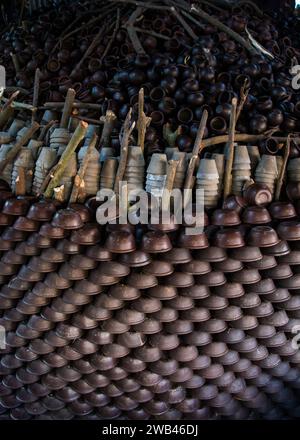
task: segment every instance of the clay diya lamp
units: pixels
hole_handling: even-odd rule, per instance
[[[262,207],[253,206],[251,207],[246,208],[243,214],[243,219],[244,223],[254,225],[260,225],[267,224],[271,222],[271,218],[267,209]]]
[[[239,248],[244,246],[245,245],[243,237],[241,233],[238,229],[225,229],[227,230],[222,230],[217,232],[215,236],[215,245],[221,248],[229,249],[234,248]]]
[[[278,242],[280,243],[273,246],[265,248],[263,251],[265,255],[268,255],[278,257],[286,255],[290,253],[290,248],[287,242],[282,240]]]
[[[231,258],[247,263],[252,262],[256,262],[262,259],[263,257],[259,248],[260,247],[248,246],[243,247],[243,248],[235,250],[235,249],[231,250],[229,254]]]
[[[277,262],[274,256],[264,255],[260,260],[251,262],[248,263],[248,267],[250,267],[259,270],[264,270],[271,269],[277,265]]]
[[[195,285],[190,287],[185,289],[185,288],[180,290],[181,295],[190,297],[194,299],[201,299],[206,298],[210,295],[210,291],[208,287],[209,286],[199,285]]]
[[[225,226],[229,227],[233,226],[237,226],[241,224],[241,221],[238,213],[236,210],[224,209],[222,210],[216,210],[213,212],[212,219],[211,221],[212,225],[221,226]]]

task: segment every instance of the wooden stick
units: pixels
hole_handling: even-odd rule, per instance
[[[198,36],[197,36],[189,25],[183,18],[174,6],[172,6],[171,9],[172,14],[173,14],[185,30],[190,37],[194,40],[198,40]]]
[[[75,90],[70,88],[69,87],[64,105],[63,112],[60,124],[60,128],[64,128],[67,129],[68,127],[69,120],[72,110],[76,94]]]
[[[93,52],[100,40],[102,35],[104,32],[107,26],[107,25],[106,21],[101,27],[97,34],[95,36],[90,45],[87,49],[86,51],[72,71],[70,76],[72,76],[73,73],[80,69],[80,68],[86,59]]]
[[[60,159],[57,165],[50,182],[44,194],[45,198],[49,198],[53,195],[53,191],[60,183],[61,178],[63,175],[64,171],[67,166],[71,156],[75,151],[81,141],[84,137],[88,128],[88,124],[82,121],[81,121],[75,131],[67,146]]]
[[[35,107],[37,109],[39,97],[40,81],[40,70],[38,67],[35,72],[34,84],[33,93],[33,107]],[[32,114],[32,122],[35,120],[36,116],[36,109]]]
[[[237,109],[237,115],[236,117],[237,121],[238,121],[242,111],[245,103],[247,99],[250,89],[247,81],[246,79],[240,91],[240,100]]]
[[[255,55],[258,53],[257,52],[253,46],[249,43],[241,36],[236,32],[231,29],[227,26],[222,23],[217,19],[216,18],[211,16],[201,9],[197,7],[193,4],[190,9],[191,12],[200,17],[204,20],[211,24],[213,26],[228,34],[230,37],[236,41],[246,49],[251,53],[249,54]]]
[[[192,156],[189,162],[188,168],[187,170],[187,174],[184,185],[184,189],[188,190],[193,188],[194,176],[195,168],[197,160],[203,148],[203,138],[205,131],[206,126],[208,117],[208,113],[207,110],[204,110],[202,116],[199,127],[197,135],[193,149]]]
[[[75,119],[81,120],[87,122],[89,124],[101,126],[103,125],[103,123],[99,118],[98,120],[96,119],[83,116],[72,113],[71,117]]]
[[[162,197],[162,205],[163,209],[168,209],[170,205],[170,201],[171,201],[169,196],[171,191],[173,190],[174,182],[176,174],[177,166],[178,168],[179,161],[174,160],[170,160],[168,163],[167,174]]]
[[[117,118],[115,114],[111,110],[107,110],[104,120],[104,124],[100,140],[100,147],[107,147],[110,145],[110,141],[111,133],[113,129],[115,122]]]
[[[102,64],[104,58],[108,53],[111,47],[114,42],[116,35],[120,26],[120,10],[118,7],[117,11],[117,15],[116,22],[112,37],[110,38],[108,43],[100,59],[100,63]]]
[[[20,72],[20,67],[19,60],[17,54],[11,52],[10,54],[15,70],[17,74]]]
[[[47,134],[50,128],[57,123],[59,121],[51,120],[43,127],[37,140],[39,141],[43,141]]]
[[[275,196],[275,201],[279,201],[282,189],[288,161],[290,153],[290,143],[291,141],[290,134],[287,138],[285,151],[284,154],[283,163],[278,180],[277,181]]]
[[[14,114],[14,110],[11,104],[10,106],[6,108],[6,109],[1,112],[0,113],[0,128],[3,128],[9,120]]]
[[[1,173],[10,162],[11,164],[23,146],[29,142],[33,135],[39,128],[40,127],[38,123],[34,122],[26,131],[23,135],[16,143],[13,148],[9,151],[5,159],[0,162],[0,171]]]
[[[99,104],[89,103],[78,102],[74,102],[73,105],[73,109],[77,109],[96,110],[100,111],[100,106]],[[42,106],[38,107],[38,110],[45,110],[50,109],[60,111],[58,110],[62,110],[65,104],[64,102],[47,102]]]
[[[32,112],[37,110],[36,108],[29,104],[17,102],[18,101],[12,101],[11,103],[11,107],[16,109],[27,110]],[[1,100],[5,103],[6,103],[10,100],[8,98],[2,97]]]
[[[84,177],[91,158],[92,152],[96,145],[98,140],[98,136],[94,133],[94,134],[89,143],[87,150],[80,167],[76,176],[75,177],[74,183],[69,203],[76,203],[80,190],[81,185],[84,184]]]
[[[235,138],[236,142],[256,142],[261,141],[269,137],[271,137],[264,134],[259,135],[245,134],[236,134]],[[228,135],[221,135],[223,136],[218,136],[210,138],[203,140],[203,148],[214,146],[221,144],[226,143],[230,140]],[[272,136],[272,140],[273,139],[279,142],[286,142],[286,137],[276,136]],[[291,138],[296,142],[300,142],[300,138],[299,136],[295,136]]]
[[[134,28],[134,24],[137,18],[142,14],[144,8],[138,7],[137,8],[131,15],[126,25],[127,29],[128,35],[135,50],[137,54],[144,54],[146,53],[140,41],[136,31]]]
[[[26,169],[23,167],[18,167],[18,173],[15,184],[15,194],[18,196],[22,196],[26,194]]]
[[[138,107],[138,119],[137,123],[138,135],[138,146],[142,149],[140,150],[144,151],[145,137],[146,131],[150,124],[152,119],[151,118],[146,116],[144,112],[144,90],[142,87],[139,92]]]
[[[11,107],[13,103],[15,99],[16,99],[20,92],[18,90],[13,93],[12,94],[5,102],[1,110],[2,113],[6,108]],[[3,97],[2,99],[4,100]]]
[[[232,178],[232,169],[234,157],[234,152],[235,132],[237,112],[237,99],[233,97],[232,103],[229,132],[229,155],[228,159],[226,163],[225,173],[224,192],[224,202],[228,196],[229,196],[231,192]]]
[[[171,38],[165,35],[147,29],[143,29],[139,27],[133,26],[133,29],[138,32],[141,33],[145,34],[150,35],[156,38],[162,39],[167,41],[171,40]],[[122,26],[125,28],[126,30],[126,26]]]
[[[127,162],[129,141],[131,134],[135,126],[135,122],[131,123],[132,109],[131,107],[125,119],[121,144],[120,160],[115,180],[114,190],[117,196],[119,193],[119,184],[122,180],[125,172]]]

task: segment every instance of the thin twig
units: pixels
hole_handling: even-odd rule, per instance
[[[134,24],[138,17],[142,14],[144,8],[138,7],[131,15],[126,25],[127,29],[127,32],[133,46],[137,54],[145,54],[145,51],[134,28]]]
[[[234,157],[234,152],[235,132],[237,113],[237,99],[233,97],[232,103],[230,119],[229,136],[229,152],[228,159],[226,163],[225,175],[224,186],[224,202],[228,196],[229,196],[231,192],[232,178],[232,169]]]
[[[64,105],[62,117],[61,116],[60,128],[65,128],[65,130],[68,126],[70,115],[71,115],[76,93],[74,89],[69,88],[67,94],[66,99]]]
[[[141,33],[153,36],[153,37],[161,39],[168,41],[172,39],[171,38],[165,35],[158,33],[157,32],[146,29],[138,28],[140,27],[133,26],[133,29],[138,32]],[[126,26],[123,27],[126,28]]]
[[[20,67],[19,60],[17,54],[11,52],[10,54],[15,70],[17,74],[20,72]]]
[[[192,12],[215,27],[228,34],[229,36],[240,44],[247,49],[250,53],[251,54],[256,56],[257,52],[250,43],[249,43],[240,35],[236,32],[234,31],[214,17],[211,16],[201,9],[196,7],[195,5],[192,5],[190,11]]]
[[[119,193],[119,185],[123,178],[125,171],[127,162],[129,141],[131,134],[135,126],[135,122],[131,122],[132,113],[132,109],[130,108],[125,120],[124,124],[122,140],[121,144],[121,148],[119,166],[117,172],[115,180],[114,189],[116,195],[120,194]]]
[[[12,106],[13,103],[19,94],[20,93],[18,90],[16,91],[7,99],[2,108],[1,111],[2,112],[7,108]],[[4,98],[1,99],[4,101]]]
[[[138,119],[137,123],[138,135],[138,146],[142,149],[140,150],[144,151],[145,137],[146,131],[150,124],[152,119],[151,118],[146,116],[144,112],[144,90],[142,87],[139,92],[138,109]]]
[[[286,171],[287,163],[289,158],[290,152],[290,143],[291,141],[290,134],[287,138],[286,142],[286,146],[284,154],[283,162],[279,177],[277,181],[275,196],[275,199],[277,202],[280,198],[281,193],[283,185],[285,175]]]
[[[102,64],[104,58],[108,53],[111,47],[115,40],[115,38],[120,26],[120,10],[118,7],[117,11],[117,15],[116,22],[112,37],[110,38],[108,43],[100,59],[100,63]]]
[[[249,91],[250,91],[249,84],[247,80],[245,80],[245,81],[241,88],[240,93],[240,100],[237,109],[237,115],[236,117],[237,121],[238,121],[242,111],[245,103],[248,97]]]
[[[40,81],[40,70],[38,67],[35,72],[34,84],[33,93],[33,107],[37,108],[38,104],[39,97]],[[36,116],[36,112],[35,110],[32,114],[32,122],[35,120]]]
[[[104,23],[101,27],[97,34],[95,36],[93,40],[80,60],[77,64],[73,69],[70,76],[80,69],[80,68],[86,59],[88,57],[89,57],[96,47],[105,31],[107,26],[107,23]]]
[[[51,120],[44,126],[43,127],[37,140],[39,141],[43,141],[45,138],[47,134],[47,133],[51,127],[57,123],[59,121]]]
[[[183,18],[174,6],[171,6],[171,11],[172,13],[176,18],[185,30],[190,37],[194,40],[198,40],[198,36],[197,36],[189,25]]]
[[[110,143],[110,139],[113,128],[117,118],[115,114],[111,110],[107,110],[106,114],[104,118],[104,124],[100,140],[100,146],[101,148],[105,147],[109,147]]]
[[[199,127],[197,135],[193,149],[192,156],[189,162],[186,179],[185,178],[184,189],[187,190],[191,190],[194,185],[194,174],[197,160],[203,148],[203,140],[205,129],[207,124],[208,114],[207,110],[204,110],[202,116]],[[184,203],[185,207],[189,201],[189,191],[186,191],[186,195]]]

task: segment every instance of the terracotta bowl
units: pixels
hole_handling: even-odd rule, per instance
[[[299,240],[300,236],[300,223],[296,221],[290,221],[286,222],[281,222],[278,227],[277,229],[278,235],[279,235],[281,239],[289,241]]]
[[[257,225],[267,224],[271,222],[271,218],[269,213],[267,209],[262,207],[258,207],[254,206],[255,207],[250,207],[246,208],[243,214],[243,219],[244,223],[248,224]]]
[[[151,231],[143,235],[142,242],[142,249],[144,252],[155,253],[162,253],[170,251],[172,248],[172,246],[168,236],[165,234],[161,232],[157,231]]]
[[[116,253],[121,253],[134,252],[136,249],[135,240],[134,236],[130,233],[126,231],[115,231],[111,233],[108,235],[105,245],[107,249],[111,252]]]
[[[29,207],[29,201],[25,199],[7,199],[5,203],[2,210],[3,213],[9,215],[18,216],[22,216],[26,215],[27,212]]]
[[[217,232],[215,238],[215,243],[218,247],[227,249],[244,247],[243,246],[245,245],[243,237],[241,233],[238,229],[225,229],[227,230],[222,230]]]
[[[61,228],[69,230],[78,229],[82,227],[83,226],[83,222],[79,213],[76,211],[70,208],[66,209],[60,210],[54,215],[52,222],[52,225]]]
[[[30,208],[26,217],[35,221],[50,221],[56,211],[56,207],[54,203],[51,201],[40,201],[38,202],[33,204]]]
[[[266,247],[273,246],[279,243],[279,239],[274,229],[273,229],[269,226],[256,226],[251,229],[249,234],[248,237],[248,243],[250,246],[261,247]]]
[[[241,222],[238,212],[236,210],[224,209],[222,210],[216,210],[213,212],[212,219],[212,224],[218,226],[236,226],[240,224]]]
[[[205,234],[189,235],[185,233],[188,231],[182,231],[178,239],[178,244],[184,248],[191,249],[203,249],[208,248],[209,244],[207,238]]]

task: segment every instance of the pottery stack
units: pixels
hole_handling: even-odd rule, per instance
[[[73,153],[69,161],[61,179],[58,187],[54,190],[56,198],[60,199],[57,195],[60,189],[62,189],[62,197],[65,202],[69,199],[73,187],[74,179],[77,173],[77,162],[76,153]]]
[[[23,168],[25,172],[25,176],[26,194],[31,194],[32,183],[35,165],[31,149],[23,147],[19,153],[17,158],[14,163],[11,179],[11,186],[14,192],[16,190],[16,186],[19,176],[20,168]]]
[[[175,189],[182,189],[183,187],[186,175],[187,165],[186,153],[177,151],[179,152],[174,152],[171,158],[172,160],[177,161],[179,162],[176,171],[173,187]]]
[[[67,145],[70,139],[70,134],[68,130],[63,128],[55,128],[52,132],[50,136],[50,148],[51,148],[57,151],[58,155],[61,156]]]
[[[48,174],[51,169],[55,164],[57,160],[57,152],[52,149],[47,147],[43,147],[40,151],[40,153],[36,162],[32,190],[35,195],[39,194],[42,186]]]
[[[267,185],[273,195],[275,191],[275,186],[278,175],[278,170],[277,165],[276,156],[268,155],[263,155],[260,160],[255,172],[255,179],[256,183],[264,184]]]
[[[250,180],[251,176],[251,162],[248,151],[247,147],[243,145],[236,145],[234,151],[234,159],[232,171],[232,193],[237,196],[241,196],[245,183]]]
[[[296,183],[300,182],[300,158],[294,158],[289,161],[287,168],[288,179],[290,182],[294,182]]]
[[[132,191],[142,189],[144,188],[144,183],[145,163],[144,156],[142,151],[140,147],[136,146],[130,146],[128,150],[128,155],[126,167],[123,180],[127,182],[127,187],[128,191]]]
[[[205,208],[209,208],[208,209],[216,207],[218,203],[219,179],[219,175],[215,160],[213,159],[201,159],[197,174],[196,193],[196,203],[199,205],[204,203]],[[200,190],[204,190],[204,194]]]
[[[90,159],[89,159],[86,171],[84,175],[84,180],[85,192],[87,196],[92,196],[96,195],[96,194],[99,189],[100,185],[100,177],[101,165],[99,159],[99,152],[96,148],[92,148],[90,152]],[[87,152],[88,146],[84,146],[79,150],[78,157],[78,167],[80,167]]]
[[[110,157],[105,160],[102,166],[100,178],[100,189],[113,189],[114,187],[115,179],[118,167],[118,159],[114,157]]]
[[[167,169],[167,156],[164,154],[154,153],[151,157],[150,163],[147,169],[146,184],[146,191],[150,193],[156,197],[162,197],[164,186],[166,181]]]
[[[5,180],[9,185],[11,182],[11,177],[13,168],[13,164],[12,163],[8,163],[7,165],[1,173],[1,179]],[[13,146],[13,144],[2,144],[0,148],[0,162],[5,159],[7,155],[12,148]]]

